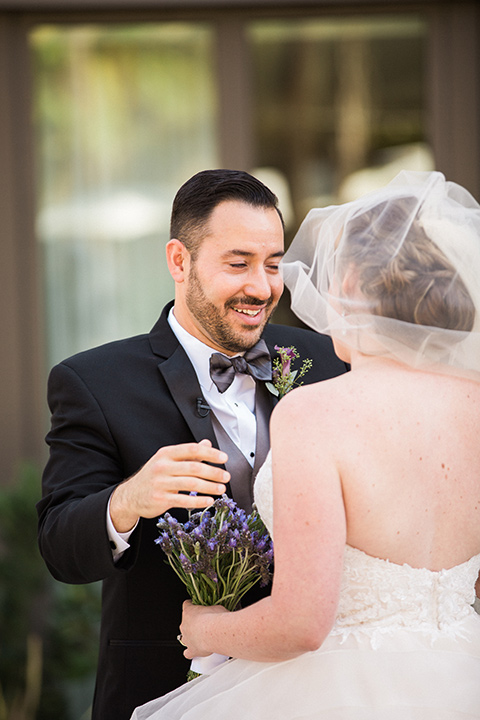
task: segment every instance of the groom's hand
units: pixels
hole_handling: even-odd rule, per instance
[[[223,494],[226,490],[225,483],[229,482],[230,476],[223,468],[213,466],[224,464],[229,457],[225,453],[213,447],[209,440],[203,440],[199,443],[190,443],[164,447],[157,451],[137,473],[119,485],[112,494],[110,504],[110,516],[117,532],[127,532],[132,529],[140,518],[150,518],[157,517],[173,507],[195,509],[207,507],[214,502],[213,496]],[[189,495],[192,491],[202,495]]]

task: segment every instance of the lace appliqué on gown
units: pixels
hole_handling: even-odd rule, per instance
[[[357,549],[346,546],[344,561],[344,572],[336,621],[331,633],[346,638],[352,633],[366,633],[370,636],[373,649],[381,645],[381,636],[386,633],[395,633],[401,629],[420,632],[431,637],[432,641],[441,637],[469,639],[464,621],[467,617],[476,615],[472,605],[475,599],[474,584],[479,572],[480,556],[476,556],[459,566],[437,572],[400,565],[370,556]]]

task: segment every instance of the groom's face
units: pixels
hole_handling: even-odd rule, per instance
[[[250,348],[257,342],[283,291],[283,284],[279,271],[279,262],[284,253],[283,242],[283,226],[275,208],[258,208],[239,201],[224,201],[215,208],[207,224],[206,234],[194,259],[188,253],[185,273],[183,317],[179,320],[191,333],[214,349],[233,354]]]

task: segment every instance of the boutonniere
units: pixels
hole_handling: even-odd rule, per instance
[[[313,362],[311,359],[305,359],[302,364],[299,370],[292,370],[292,366],[295,360],[300,357],[295,347],[291,346],[287,348],[284,347],[274,346],[279,356],[274,359],[272,365],[272,382],[267,382],[266,386],[271,393],[280,399],[287,393],[296,386],[304,384],[298,381],[312,368]]]

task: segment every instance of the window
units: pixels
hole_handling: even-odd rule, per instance
[[[415,16],[363,17],[305,19],[282,21],[261,21],[250,24],[249,34],[253,57],[254,125],[258,165],[277,168],[287,180],[291,194],[294,230],[312,207],[348,200],[367,191],[375,184],[384,184],[401,167],[428,169],[433,168],[433,158],[426,142],[424,82],[425,24]]]

